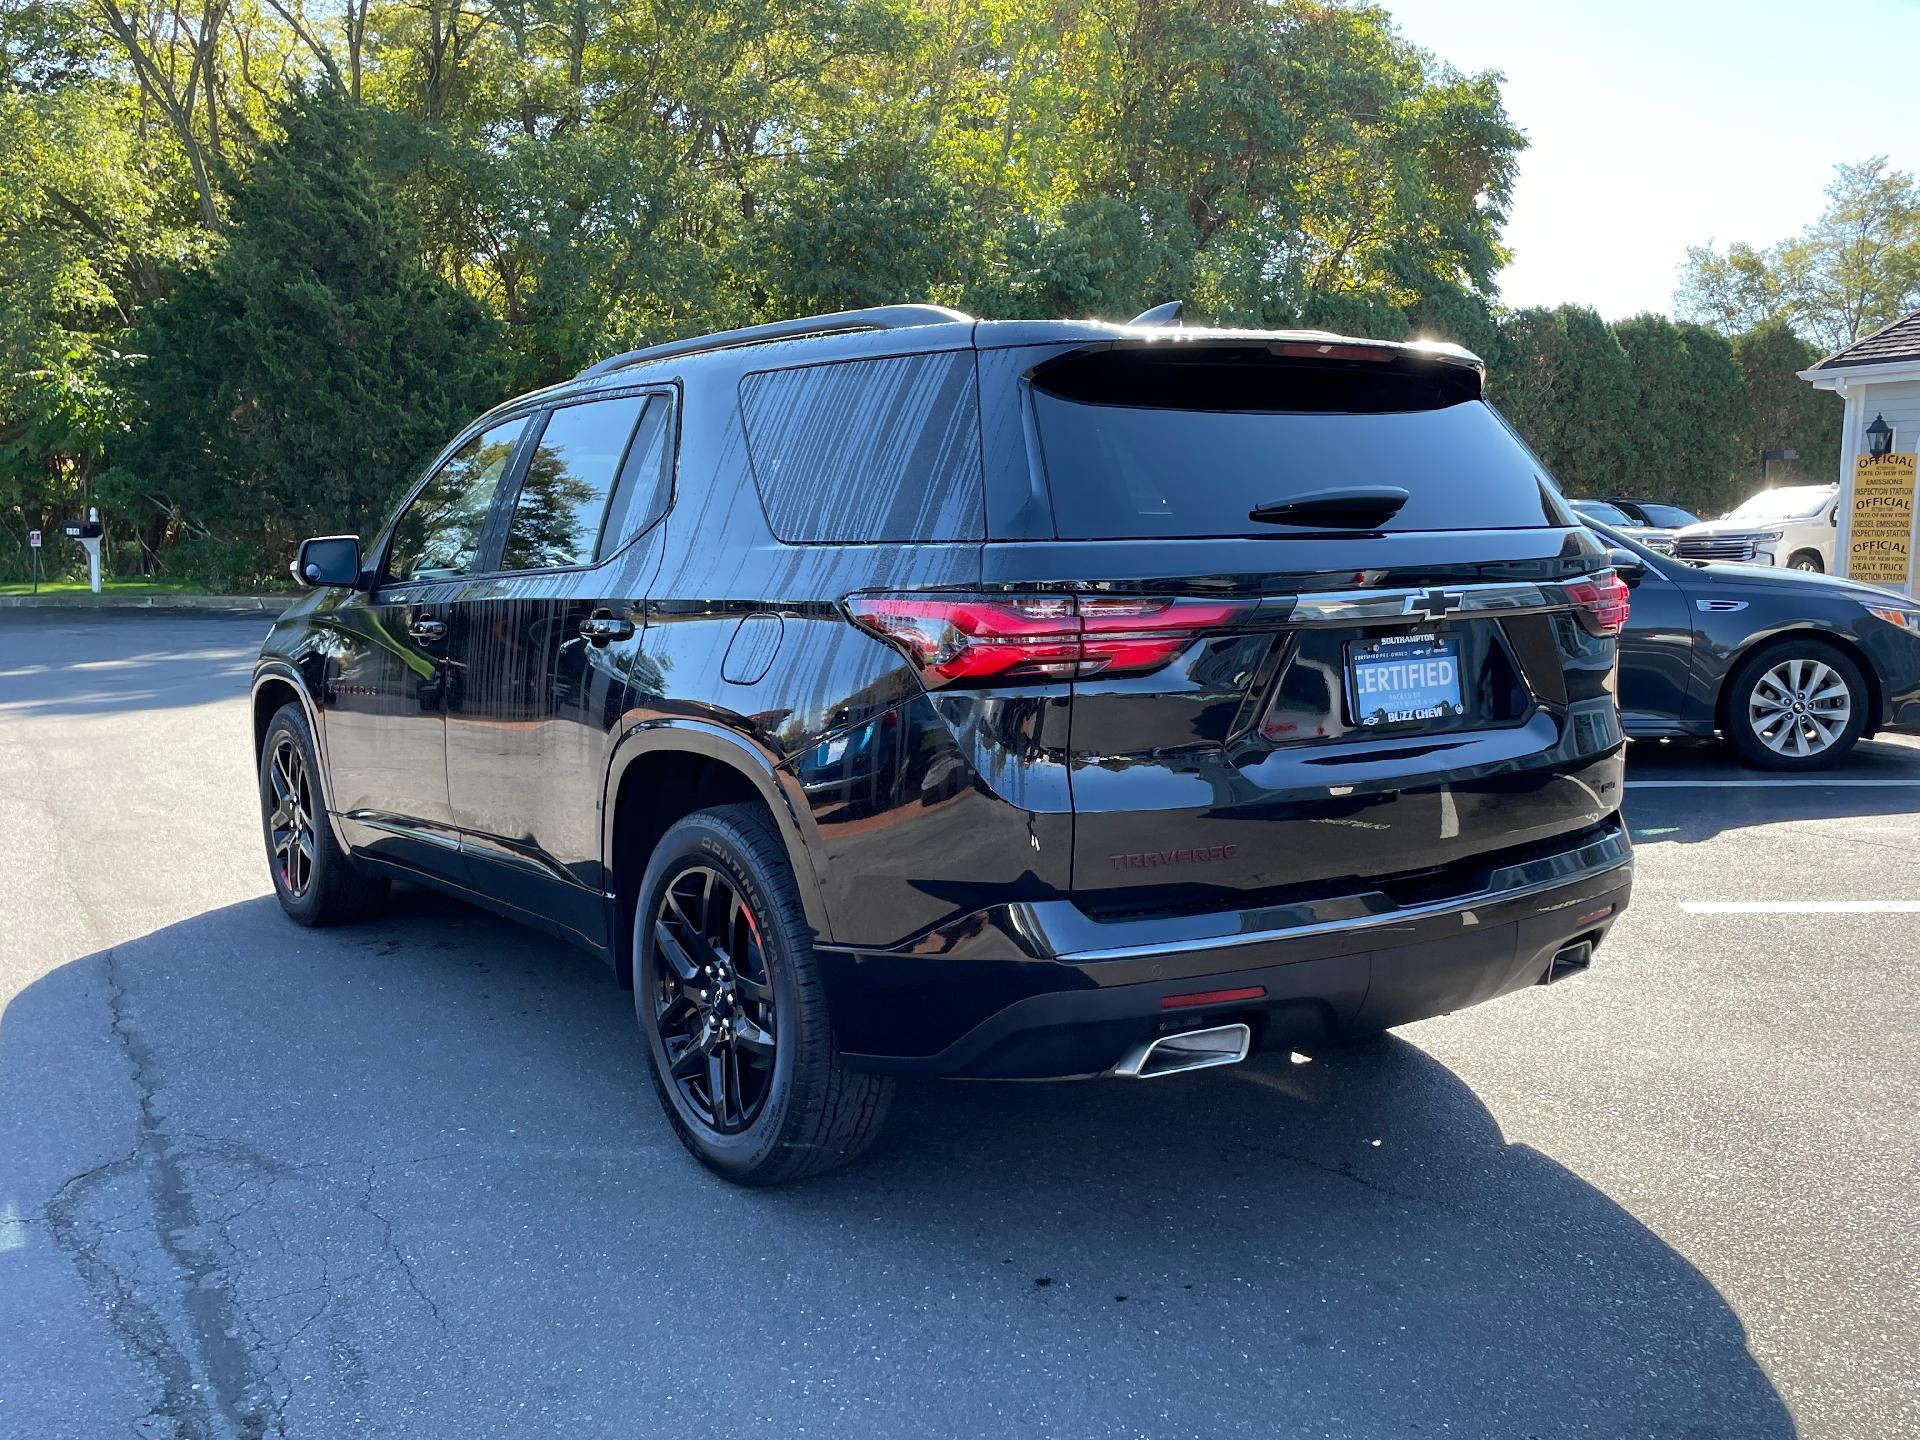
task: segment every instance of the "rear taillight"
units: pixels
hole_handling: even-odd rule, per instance
[[[1629,589],[1612,570],[1565,584],[1564,589],[1584,627],[1596,635],[1607,636],[1620,634],[1629,616]]]
[[[848,597],[846,607],[855,624],[899,646],[915,661],[929,685],[958,685],[1020,680],[1063,680],[1095,675],[1140,674],[1160,669],[1200,634],[1234,624],[1255,608],[1252,600],[1064,595],[861,594]]]

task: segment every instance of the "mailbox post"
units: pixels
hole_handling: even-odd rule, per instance
[[[92,593],[99,594],[101,590],[100,550],[103,527],[99,521],[97,507],[89,507],[87,520],[83,522],[68,522],[63,527],[63,533],[67,538],[79,541],[89,556],[90,586]]]

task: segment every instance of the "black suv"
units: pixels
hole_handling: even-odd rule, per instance
[[[1612,687],[1626,592],[1530,453],[1482,398],[1483,366],[1455,347],[1135,324],[979,321],[935,306],[897,306],[771,325],[625,354],[484,415],[448,444],[370,547],[341,536],[305,541],[295,571],[313,589],[272,628],[255,675],[253,713],[266,839],[281,905],[304,925],[357,915],[391,878],[426,882],[592,949],[630,987],[665,1113],[692,1152],[729,1179],[762,1184],[818,1171],[859,1153],[880,1127],[896,1073],[1009,1078],[1164,1075],[1430,1017],[1583,969],[1629,896],[1630,850],[1620,819],[1623,739]]]

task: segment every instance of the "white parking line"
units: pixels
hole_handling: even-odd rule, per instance
[[[1760,779],[1687,779],[1665,780],[1626,780],[1626,789],[1733,788],[1920,788],[1920,779],[1907,780],[1851,778],[1780,777]]]
[[[1790,900],[1786,901],[1682,901],[1679,906],[1684,913],[1700,915],[1733,914],[1842,914],[1865,913],[1920,913],[1920,900]]]

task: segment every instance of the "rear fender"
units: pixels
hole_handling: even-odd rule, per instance
[[[820,838],[805,801],[789,792],[798,783],[778,767],[773,756],[723,727],[691,720],[653,720],[632,727],[621,738],[611,756],[602,799],[602,860],[605,874],[613,874],[616,817],[614,801],[628,767],[642,757],[668,751],[695,755],[725,764],[751,782],[773,818],[790,861],[808,924],[819,943],[831,942],[833,935],[813,857]]]

